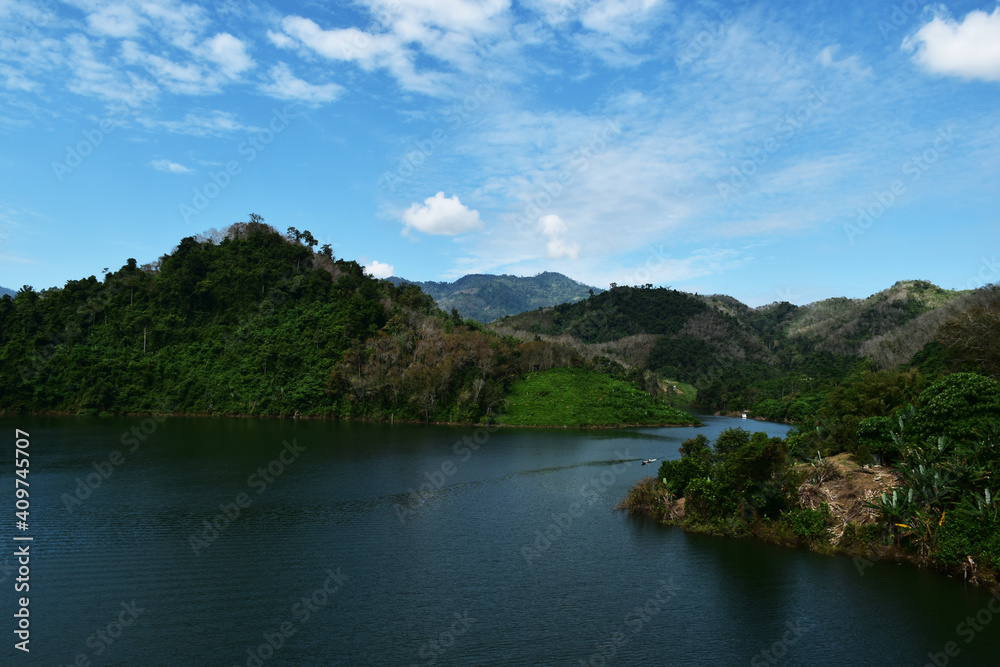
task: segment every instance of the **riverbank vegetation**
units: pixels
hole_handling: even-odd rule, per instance
[[[642,479],[622,502],[620,507],[695,531],[737,537],[753,537],[788,546],[802,546],[826,553],[841,552],[865,559],[886,558],[908,560],[966,578],[979,584],[996,585],[1000,571],[1000,505],[996,472],[1000,467],[1000,382],[973,373],[955,373],[925,388],[909,406],[887,417],[861,422],[859,439],[874,450],[881,465],[859,465],[854,455],[846,452],[830,457],[803,454],[800,432],[783,439],[737,429],[724,431],[713,444],[702,435],[682,443],[679,459],[663,462],[656,478]]]

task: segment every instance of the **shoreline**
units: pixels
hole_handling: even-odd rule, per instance
[[[46,416],[91,418],[102,419],[121,417],[158,417],[175,418],[179,417],[208,418],[315,420],[384,424],[392,425],[396,423],[412,425],[463,426],[487,428],[505,427],[510,428],[537,428],[560,429],[605,430],[646,427],[650,428],[691,427],[699,427],[704,425],[701,421],[681,423],[629,423],[570,425],[542,424],[507,424],[494,422],[428,421],[405,419],[394,419],[388,420],[363,417],[349,417],[325,415],[301,414],[288,415],[284,414],[210,413],[147,411],[110,413],[106,414],[83,414],[67,411],[22,412],[0,412],[0,417],[42,417]]]
[[[798,487],[798,503],[786,516],[792,516],[796,511],[822,509],[826,504],[827,522],[821,534],[799,534],[787,521],[785,512],[775,518],[759,516],[749,520],[690,516],[686,510],[686,497],[672,498],[666,495],[657,478],[647,476],[635,482],[624,497],[615,504],[614,508],[695,534],[710,535],[726,539],[749,539],[786,548],[805,549],[822,555],[851,557],[860,573],[878,562],[902,563],[964,581],[988,590],[1000,590],[1000,571],[990,565],[977,563],[970,557],[958,563],[944,563],[881,538],[882,525],[865,506],[866,490],[882,491],[897,486],[892,470],[879,468],[865,470],[858,466],[845,465],[847,455],[831,458],[843,475],[817,485],[804,481]]]

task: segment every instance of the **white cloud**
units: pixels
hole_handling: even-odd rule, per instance
[[[137,35],[141,26],[144,22],[142,18],[136,14],[132,7],[124,4],[111,4],[100,8],[87,16],[87,22],[93,31],[99,34],[117,38],[132,37]]]
[[[193,171],[190,168],[174,162],[164,159],[157,160],[153,160],[150,164],[155,170],[171,173],[189,173]]]
[[[391,264],[380,262],[374,259],[370,264],[365,267],[365,273],[375,278],[385,279],[394,275],[394,266]]]
[[[144,52],[137,42],[127,40],[122,43],[122,55],[125,61],[130,64],[143,66],[157,81],[161,85],[170,92],[181,94],[202,94],[218,92],[218,82],[208,77],[201,66],[193,62],[181,64],[164,57]]]
[[[1000,6],[990,14],[978,10],[968,13],[960,24],[947,15],[940,14],[903,41],[902,48],[915,51],[915,59],[928,70],[938,74],[958,76],[964,78],[1000,81]]]
[[[65,40],[71,54],[67,59],[73,71],[74,78],[70,80],[69,88],[72,92],[82,95],[98,97],[110,102],[123,102],[135,108],[155,99],[159,91],[156,86],[130,72],[124,72],[105,63],[95,53],[90,39],[81,34],[71,34]]]
[[[836,60],[836,56],[840,49],[840,45],[836,44],[825,47],[817,56],[817,60],[825,67],[839,70],[851,76],[862,78],[868,78],[874,75],[870,67],[865,66],[857,55],[852,55],[840,60]]]
[[[163,129],[172,133],[202,137],[215,136],[221,136],[233,132],[251,129],[239,121],[233,113],[215,110],[210,112],[186,114],[182,120],[163,121],[142,117],[137,119],[139,123],[150,129]]]
[[[360,4],[367,6],[372,19],[364,26],[325,29],[312,19],[296,15],[285,16],[281,22],[281,32],[268,31],[268,38],[276,47],[289,49],[299,47],[337,61],[354,63],[366,71],[385,69],[403,89],[446,97],[455,93],[455,79],[457,72],[480,74],[486,60],[500,57],[509,68],[513,41],[509,33],[513,17],[510,0],[405,0],[361,0]]]
[[[312,19],[296,16],[288,16],[282,22],[282,27],[287,35],[319,54],[331,59],[358,62],[364,69],[371,69],[385,59],[391,59],[402,54],[403,49],[398,40],[387,34],[374,35],[353,27],[340,29],[324,30]],[[282,37],[271,37],[276,44],[286,43]]]
[[[246,45],[239,39],[228,33],[218,33],[204,44],[207,58],[219,65],[223,72],[229,76],[233,77],[253,66],[253,62],[246,51]]]
[[[478,211],[472,210],[461,203],[457,195],[448,198],[444,197],[444,192],[439,192],[432,197],[427,198],[422,205],[414,203],[402,214],[402,220],[406,226],[403,233],[408,232],[411,227],[428,234],[443,235],[455,235],[478,230],[483,227]]]
[[[547,256],[551,259],[560,259],[565,258],[578,259],[580,247],[578,243],[569,243],[566,239],[569,230],[568,225],[557,215],[551,214],[543,216],[539,219],[539,229],[544,236],[548,237],[547,248]]]
[[[344,62],[353,62],[366,71],[387,69],[403,88],[430,94],[438,89],[440,76],[434,72],[418,73],[413,63],[416,57],[402,42],[400,38],[391,33],[374,34],[353,27],[326,30],[310,19],[297,16],[289,16],[282,20],[283,36],[270,36],[271,43],[288,48],[290,44],[298,43],[308,51],[312,51],[326,58]]]
[[[601,0],[588,7],[582,14],[581,23],[587,28],[626,40],[631,35],[636,35],[642,31],[637,30],[648,17],[649,13],[660,4],[659,0]]]
[[[31,91],[39,87],[38,83],[30,80],[23,76],[20,72],[9,66],[0,64],[0,76],[3,80],[3,87],[13,90]]]
[[[273,97],[313,104],[333,101],[342,93],[343,87],[333,83],[321,84],[311,84],[294,76],[289,66],[285,62],[280,62],[271,68],[269,74],[271,81],[261,86],[259,90]]]
[[[270,30],[267,31],[267,36],[270,42],[276,47],[286,49],[293,48],[295,45],[295,40],[283,33]]]

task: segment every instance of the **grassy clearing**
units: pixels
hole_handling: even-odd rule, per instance
[[[667,400],[670,405],[674,406],[687,407],[692,405],[697,397],[697,388],[691,384],[673,380],[666,380],[661,383],[667,389]]]
[[[578,368],[553,368],[545,371],[531,373],[516,382],[508,395],[506,411],[498,419],[498,423],[510,425],[567,426],[666,425],[697,424],[697,419],[683,411],[670,407],[665,400],[653,397],[629,383],[596,372]]]

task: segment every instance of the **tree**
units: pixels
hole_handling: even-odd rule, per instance
[[[1000,379],[1000,287],[993,285],[990,291],[993,301],[984,306],[975,307],[958,317],[948,321],[942,327],[939,334],[939,340],[949,351],[952,359],[959,368],[965,367],[993,378]]]
[[[923,444],[929,439],[936,440],[940,435],[959,442],[975,440],[991,432],[1000,422],[1000,382],[984,376],[972,373],[955,373],[933,384],[920,394],[914,416],[905,422],[903,432],[906,439],[914,444]]]
[[[876,462],[882,465],[890,465],[898,458],[900,451],[894,435],[894,430],[898,430],[898,423],[890,417],[884,416],[874,416],[861,421],[856,432],[856,438],[859,445],[865,448],[876,457]]]

